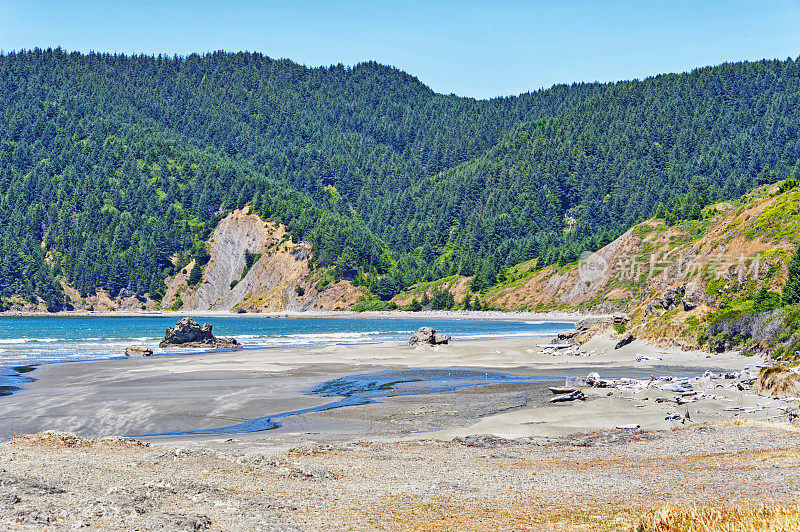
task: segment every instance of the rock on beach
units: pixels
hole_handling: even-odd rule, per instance
[[[426,344],[433,345],[448,344],[451,339],[451,337],[441,334],[437,334],[436,330],[430,327],[420,327],[417,331],[413,333],[409,341],[409,343],[413,345],[418,344]]]
[[[153,355],[153,350],[145,346],[141,345],[133,345],[126,348],[125,352],[125,356],[130,357],[144,357]]]
[[[159,347],[205,347],[228,348],[237,348],[242,346],[235,338],[218,338],[212,334],[212,324],[204,323],[201,327],[194,319],[186,317],[182,319],[173,327],[166,329],[165,338],[160,342]]]

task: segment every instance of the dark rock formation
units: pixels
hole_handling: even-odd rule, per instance
[[[577,344],[578,331],[574,329],[558,333],[555,338],[551,342],[551,344]]]
[[[630,316],[625,313],[619,312],[613,314],[611,319],[613,324],[619,324],[628,323],[630,320]]]
[[[628,333],[622,336],[622,337],[615,346],[615,349],[619,349],[629,344],[635,340],[635,338],[632,334]]]
[[[670,307],[674,306],[680,301],[682,297],[685,292],[685,286],[683,285],[681,286],[668,288],[664,293],[663,298],[667,306]]]
[[[422,327],[413,333],[409,342],[411,344],[426,344],[433,345],[448,344],[451,338],[442,334],[437,334],[435,329],[428,327]]]
[[[160,347],[205,347],[228,348],[237,348],[242,346],[235,338],[217,338],[212,333],[212,324],[204,323],[201,327],[193,318],[183,318],[173,327],[167,329],[165,337],[159,344]]]
[[[126,348],[125,352],[125,356],[130,357],[146,356],[150,356],[153,354],[153,350],[145,346],[139,345],[133,345]]]

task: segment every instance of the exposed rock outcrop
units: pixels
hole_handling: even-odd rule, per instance
[[[655,297],[645,308],[645,316],[653,314],[661,310],[668,310],[682,303],[683,311],[690,311],[706,301],[706,294],[701,284],[693,281],[683,285],[668,288],[664,292],[662,297]]]
[[[579,335],[588,331],[593,327],[604,324],[607,320],[605,318],[593,317],[591,318],[585,318],[580,320],[575,323],[575,329]]]
[[[589,331],[594,328],[598,328],[603,329],[611,326],[615,324],[624,324],[630,322],[630,316],[625,313],[615,313],[609,317],[591,317],[582,319],[576,322],[575,329],[579,335]]]
[[[630,316],[626,313],[619,312],[613,314],[611,318],[613,324],[621,324],[630,322]]]
[[[166,329],[165,337],[159,344],[160,347],[204,347],[227,348],[237,348],[242,346],[235,338],[221,338],[215,337],[212,333],[212,324],[204,323],[201,327],[193,318],[183,318],[173,327]]]
[[[441,334],[437,334],[435,329],[428,327],[422,327],[413,333],[409,342],[411,345],[422,344],[437,345],[444,344],[448,344],[451,339],[451,337]]]
[[[316,309],[333,310],[338,307],[343,309],[356,304],[365,291],[346,280],[325,284],[325,276],[308,268],[313,249],[312,244],[304,241],[294,242],[283,225],[265,221],[246,208],[230,212],[218,225],[208,241],[209,261],[204,267],[201,282],[193,286],[188,285],[188,276],[194,264],[190,263],[180,272],[166,281],[168,288],[163,300],[164,307],[170,306],[180,297],[184,310],[200,311],[207,310],[225,310],[235,312],[267,312],[302,311]]]
[[[619,340],[615,346],[615,349],[619,349],[631,343],[635,340],[635,338],[632,334],[628,333],[623,335],[621,339]]]
[[[686,312],[695,308],[705,301],[705,292],[700,284],[696,282],[690,282],[685,285],[683,300],[683,307]]]
[[[133,345],[126,348],[125,352],[125,356],[130,357],[144,357],[153,355],[153,350],[145,346],[141,345]]]

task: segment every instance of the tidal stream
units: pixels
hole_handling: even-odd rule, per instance
[[[215,435],[244,433],[271,430],[281,426],[276,420],[298,415],[374,403],[381,398],[410,395],[422,395],[455,391],[464,387],[505,383],[531,383],[564,382],[564,376],[522,376],[493,371],[469,369],[391,369],[374,373],[348,376],[324,382],[308,393],[325,397],[340,397],[340,399],[314,407],[271,414],[236,424],[217,428],[133,435],[130,437],[196,435]]]

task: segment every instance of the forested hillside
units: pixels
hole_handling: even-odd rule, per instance
[[[0,295],[44,298],[53,311],[63,304],[60,279],[87,293],[103,287],[113,293],[164,294],[164,279],[193,258],[208,260],[204,242],[218,221],[230,210],[250,203],[263,218],[284,222],[294,239],[308,240],[314,247],[313,265],[364,285],[386,299],[413,283],[456,274],[477,275],[472,287],[477,291],[502,279],[507,266],[538,257],[541,263],[573,261],[583,249],[597,249],[625,229],[659,209],[690,217],[709,201],[739,195],[759,183],[776,180],[800,159],[799,118],[800,64],[794,60],[731,64],[633,82],[565,85],[518,96],[484,101],[435,94],[411,75],[374,63],[313,69],[258,54],[221,52],[183,58],[66,53],[56,48],[0,55]]]

